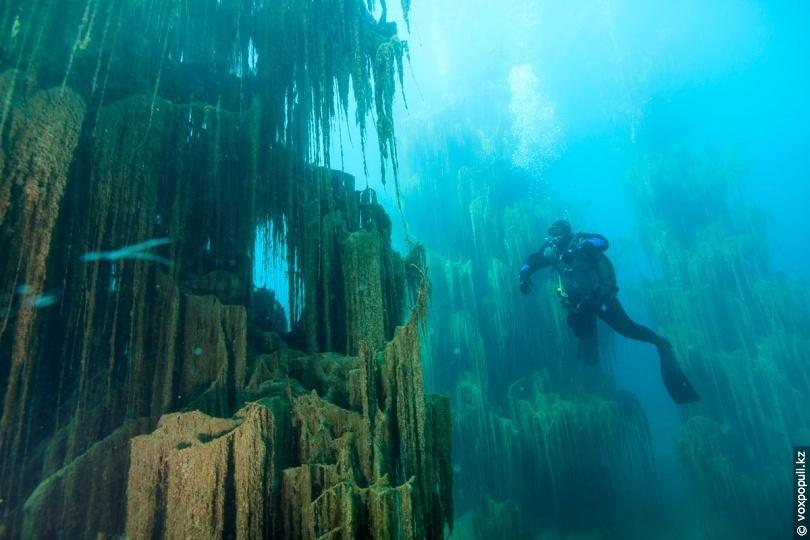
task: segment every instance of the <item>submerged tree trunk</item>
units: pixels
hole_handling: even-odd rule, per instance
[[[416,315],[403,328],[405,270],[401,257],[390,248],[390,219],[355,191],[354,177],[329,169],[330,131],[336,118],[346,118],[351,90],[362,132],[369,112],[376,114],[381,151],[397,171],[391,106],[406,47],[389,24],[377,24],[362,1],[218,2],[91,0],[80,2],[8,2],[0,11],[0,92],[2,111],[0,126],[0,364],[3,406],[0,427],[0,536],[26,537],[119,535],[213,537],[353,537],[396,533],[437,539],[452,521],[449,406],[443,397],[423,395]],[[257,230],[269,225],[268,247],[283,246],[288,269],[285,304],[291,329],[272,326],[254,304],[253,276]]]

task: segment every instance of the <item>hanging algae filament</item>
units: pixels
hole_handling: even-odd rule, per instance
[[[678,455],[700,507],[701,524],[707,537],[721,529],[728,535],[727,523],[734,523],[738,534],[767,538],[777,526],[778,504],[769,504],[789,481],[790,471],[782,467],[784,448],[810,434],[810,422],[790,412],[801,409],[809,382],[804,365],[810,354],[806,288],[774,274],[769,264],[768,227],[762,214],[741,204],[728,205],[740,182],[743,167],[737,154],[692,156],[679,149],[668,153],[648,155],[635,166],[631,184],[641,216],[643,239],[652,253],[662,254],[664,279],[634,293],[647,300],[657,324],[671,337],[694,382],[706,397],[697,410],[689,410],[678,444]],[[683,201],[673,213],[671,200]]]
[[[12,144],[3,160],[3,193],[14,201],[13,205],[0,201],[0,223],[6,231],[14,230],[14,236],[3,235],[3,249],[12,256],[5,260],[3,291],[13,291],[23,282],[34,295],[44,291],[47,277],[47,260],[50,254],[55,225],[67,181],[67,170],[71,154],[77,145],[85,111],[81,97],[72,92],[63,95],[55,89],[33,95],[25,108],[12,111]],[[10,352],[10,365],[2,418],[0,422],[0,454],[5,458],[0,477],[5,488],[19,481],[20,468],[11,468],[6,459],[14,459],[22,449],[29,394],[34,374],[33,358],[38,354],[38,333],[42,328],[35,305],[23,305],[18,312],[10,342],[5,345]],[[0,341],[7,336],[8,322],[7,317],[0,325]]]
[[[391,248],[391,221],[374,201],[359,202],[352,176],[330,170],[330,132],[337,118],[346,118],[352,88],[361,132],[373,111],[383,156],[397,171],[392,103],[407,46],[391,23],[374,20],[363,1],[157,1],[91,0],[81,2],[8,2],[0,13],[0,94],[3,98],[0,147],[1,309],[16,316],[0,319],[4,409],[0,429],[2,532],[11,536],[145,536],[198,534],[217,537],[382,537],[397,533],[407,537],[440,538],[453,520],[449,401],[423,393],[416,318],[403,327],[405,264]],[[287,249],[291,332],[283,336],[257,328],[252,307],[252,263],[257,224],[268,224]],[[54,305],[22,305],[14,291],[24,283],[31,299],[58,291]]]
[[[549,223],[558,218],[551,193],[544,194],[540,202],[527,203],[528,178],[518,177],[505,151],[494,142],[506,139],[507,122],[479,125],[480,94],[465,108],[448,110],[418,125],[418,138],[425,143],[408,148],[414,153],[403,157],[418,180],[418,205],[431,209],[409,219],[409,230],[426,240],[420,255],[429,267],[432,289],[424,372],[432,388],[452,394],[456,499],[454,514],[466,516],[457,523],[460,537],[487,539],[552,535],[555,528],[563,535],[590,529],[598,531],[622,509],[635,503],[622,484],[638,476],[647,480],[653,456],[648,424],[636,397],[616,391],[611,374],[591,365],[585,368],[575,362],[575,344],[552,289],[524,298],[517,289],[517,271],[528,253],[536,250]],[[598,482],[599,504],[584,504],[588,488]]]

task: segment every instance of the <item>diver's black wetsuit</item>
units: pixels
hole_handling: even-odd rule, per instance
[[[609,247],[608,239],[598,234],[578,233],[548,240],[536,253],[529,256],[526,263],[520,272],[521,287],[525,289],[525,284],[531,284],[530,277],[535,271],[550,266],[558,273],[560,286],[558,292],[568,313],[567,322],[578,339],[586,339],[595,335],[597,315],[615,331],[628,338],[657,345],[665,341],[650,329],[631,320],[615,295],[618,289],[612,264],[603,252]]]
[[[569,225],[565,223],[567,231],[548,240],[537,251],[529,256],[519,273],[521,293],[528,294],[532,289],[531,275],[538,270],[551,266],[558,276],[558,293],[567,312],[567,323],[579,340],[578,356],[581,361],[594,364],[598,358],[598,344],[596,318],[600,318],[619,334],[631,339],[654,344],[658,349],[665,386],[677,404],[695,401],[699,398],[678,365],[670,342],[647,327],[635,322],[629,317],[616,296],[618,289],[613,265],[603,252],[610,246],[605,236],[591,233],[571,234]]]
[[[657,346],[665,340],[649,328],[633,321],[628,315],[618,300],[615,295],[607,299],[596,313],[574,313],[569,311],[567,319],[568,326],[572,328],[575,336],[581,339],[589,337],[596,332],[596,315],[609,326],[618,333],[628,338],[643,342],[653,343]]]

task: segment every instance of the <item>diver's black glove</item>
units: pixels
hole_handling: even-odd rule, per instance
[[[520,270],[519,274],[520,290],[522,294],[527,295],[531,292],[533,285],[531,279],[532,269],[528,261]]]

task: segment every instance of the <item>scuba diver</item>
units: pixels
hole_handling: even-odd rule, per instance
[[[591,233],[572,234],[571,225],[565,220],[558,220],[547,230],[551,236],[535,253],[529,255],[519,274],[521,292],[526,296],[532,289],[531,275],[538,270],[550,266],[558,275],[558,293],[567,312],[567,323],[579,340],[577,356],[581,362],[596,363],[598,356],[597,317],[601,319],[616,332],[631,339],[654,344],[657,348],[660,359],[661,373],[664,384],[673,401],[679,404],[695,402],[700,399],[697,393],[680,368],[670,342],[650,329],[631,320],[617,298],[616,275],[612,264],[604,253],[610,245],[604,236]]]

